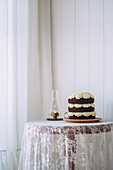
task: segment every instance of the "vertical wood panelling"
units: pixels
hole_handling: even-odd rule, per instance
[[[53,49],[52,47],[53,55],[53,59],[54,75],[55,89],[57,88],[60,92],[60,100],[62,107],[62,112],[67,111],[67,99],[69,95],[76,91],[89,91],[94,94],[96,101],[95,101],[97,116],[103,117],[104,119],[113,120],[112,111],[113,113],[113,80],[112,76],[113,68],[113,10],[113,0],[59,0],[57,1],[52,1],[52,39]]]
[[[67,110],[67,104],[68,96],[75,91],[75,1],[73,0],[62,0],[62,108],[63,106],[62,112],[68,111]]]
[[[104,119],[109,120],[113,120],[113,1],[111,0],[104,0],[104,32]]]
[[[103,0],[90,0],[90,64],[90,92],[94,94],[95,98],[95,103],[96,107],[97,117],[98,115],[102,117],[103,117]]]
[[[89,0],[76,0],[76,91],[89,91],[89,76],[90,72],[89,67],[89,34]]]

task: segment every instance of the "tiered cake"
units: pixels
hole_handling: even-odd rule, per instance
[[[77,92],[79,93],[75,93],[69,97],[68,98],[68,117],[71,119],[94,119],[96,116],[94,101],[94,96],[91,94],[87,92]]]

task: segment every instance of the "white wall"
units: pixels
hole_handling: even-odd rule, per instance
[[[113,0],[52,0],[52,28],[53,58],[54,72],[55,82],[54,88],[59,89],[61,101],[60,102],[62,107],[60,108],[63,114],[67,110],[67,97],[71,94],[76,91],[88,91],[95,95],[95,100],[97,115],[107,120],[113,120],[113,66]]]

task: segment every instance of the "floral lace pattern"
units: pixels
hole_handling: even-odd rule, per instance
[[[21,153],[20,157],[19,170],[112,170],[113,168],[113,122],[105,123],[85,124],[76,124],[66,123],[62,121],[58,123],[56,122],[38,121],[36,122],[31,122],[26,124],[25,127],[23,137]]]

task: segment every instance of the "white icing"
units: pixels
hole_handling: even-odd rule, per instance
[[[76,99],[79,99],[83,97],[83,93],[81,92],[80,92],[76,94]]]
[[[76,97],[77,93],[76,93],[72,94],[72,95],[67,98],[70,98],[71,99]]]
[[[83,95],[83,98],[87,99],[91,97],[90,93],[86,93],[86,91]]]
[[[95,105],[93,104],[72,104],[68,103],[68,107],[71,108],[76,107],[74,108],[79,108],[83,107],[86,108],[91,107],[95,107]]]
[[[78,117],[83,115],[84,116],[89,117],[87,116],[93,115],[91,116],[96,116],[96,112],[68,112],[68,114],[67,112],[68,116],[73,116],[74,115]]]
[[[95,98],[94,97],[91,93],[85,92],[77,92],[79,93],[75,93],[70,96],[69,95],[69,99],[75,98],[78,99],[82,98],[87,99],[91,97],[91,98]]]

